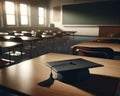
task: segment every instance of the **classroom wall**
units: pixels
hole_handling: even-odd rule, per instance
[[[80,35],[95,36],[99,36],[99,26],[95,25],[97,26],[88,26],[90,25],[86,26],[82,25],[84,26],[66,26],[62,25],[62,11],[61,6],[67,4],[74,4],[81,3],[92,2],[107,1],[109,0],[51,0],[50,4],[49,8],[50,6],[49,14],[50,12],[49,23],[50,25],[52,23],[56,25],[54,26],[61,28],[61,29],[69,31],[69,30],[72,31],[70,30],[75,31],[77,31],[76,35]]]

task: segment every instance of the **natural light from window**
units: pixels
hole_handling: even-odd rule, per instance
[[[39,17],[38,15],[39,19],[39,24],[44,24],[45,22],[45,9],[43,7],[39,7],[38,9]]]
[[[20,13],[21,25],[28,25],[28,8],[27,4],[20,4]]]
[[[5,9],[6,15],[6,19],[7,25],[15,25],[15,8],[14,3],[9,1],[5,1],[5,7],[6,11]]]

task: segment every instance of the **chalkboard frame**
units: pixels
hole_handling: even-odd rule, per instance
[[[62,24],[65,26],[120,26],[120,13],[118,9],[120,9],[120,1],[118,0],[114,0],[116,1],[107,1],[88,3],[74,4],[62,5]],[[85,18],[84,14],[82,19],[84,20],[81,22],[79,22],[80,18],[78,17],[74,17],[78,19],[75,21],[75,20],[72,16],[76,15],[77,13],[79,17],[81,13],[78,12],[80,10],[80,12],[84,11],[82,9],[81,11],[80,8],[85,8],[83,9],[87,12],[86,13],[84,12],[82,13],[85,13],[86,16]],[[91,21],[96,19],[94,18],[98,18],[102,20],[100,20],[97,22],[95,22]],[[90,9],[92,13],[92,14],[89,13]],[[84,19],[84,17],[86,21],[87,20],[85,23]],[[89,7],[93,6],[92,7],[92,8]],[[73,20],[74,20],[74,21],[70,21]],[[88,15],[88,19],[87,17]],[[68,13],[65,13],[66,12]]]

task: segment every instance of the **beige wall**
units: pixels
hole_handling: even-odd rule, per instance
[[[64,30],[70,31],[68,30],[77,31],[76,35],[85,35],[94,36],[98,36],[99,34],[99,26],[63,26],[62,23],[62,15],[61,6],[67,4],[82,3],[89,2],[93,1],[91,2],[101,1],[103,0],[51,0],[50,7],[50,11],[49,9],[50,12],[49,23],[54,23],[56,27],[58,27]],[[54,13],[53,8],[57,6],[60,6],[60,12],[56,13],[61,15],[60,16],[59,18],[58,16],[58,20],[54,20],[55,18],[53,17],[55,17]]]

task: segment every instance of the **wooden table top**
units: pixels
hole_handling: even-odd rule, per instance
[[[0,32],[0,34],[1,36],[8,35],[8,32]]]
[[[0,46],[4,48],[9,48],[21,45],[23,44],[19,42],[9,41],[0,41]]]
[[[35,41],[41,39],[37,37],[35,37],[23,36],[16,36],[19,37],[24,41]],[[2,36],[7,40],[9,40],[11,38],[15,38],[15,36],[9,36],[11,35],[7,36]]]
[[[53,35],[43,34],[41,35],[43,39],[55,38],[54,37],[56,36]]]
[[[80,46],[91,47],[108,47],[112,49],[114,50],[112,51],[119,52],[120,52],[120,44],[117,44],[113,43],[115,44],[111,43],[105,43],[91,42],[82,42],[78,44],[72,46],[72,48],[76,46]]]
[[[64,54],[53,53],[50,53],[43,55],[30,60],[25,61],[15,65],[9,66],[11,67],[5,68],[0,70],[0,85],[14,90],[18,91],[22,93],[27,94],[31,96],[99,96],[115,96],[112,94],[115,94],[118,84],[120,80],[120,65],[119,67],[120,62],[119,60],[115,60],[107,59],[96,58],[81,56],[70,55]],[[38,83],[43,81],[49,78],[50,74],[50,69],[45,63],[47,62],[61,60],[73,59],[75,58],[83,58],[100,64],[104,65],[104,67],[92,68],[90,70],[91,78],[88,80],[82,82],[75,85],[69,84],[64,83],[57,80],[54,80],[54,82],[51,87],[43,87],[38,85]]]
[[[40,38],[36,37],[23,36],[20,36],[21,39],[25,41],[33,41],[40,40]]]

